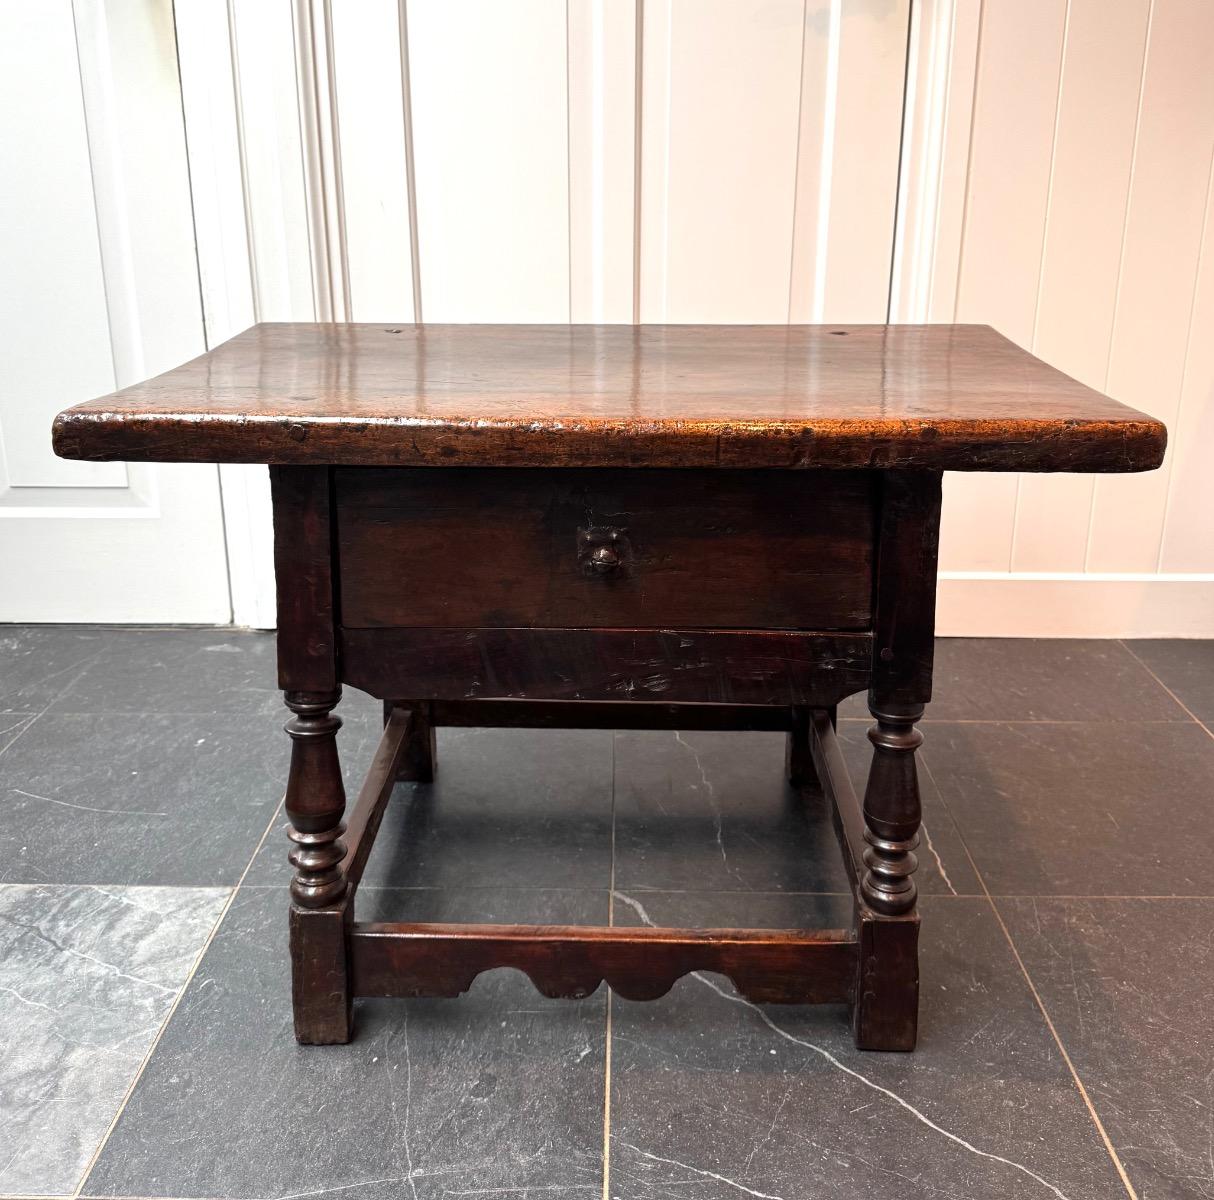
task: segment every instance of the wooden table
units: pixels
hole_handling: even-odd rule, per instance
[[[273,490],[280,664],[292,750],[285,805],[291,824],[291,947],[296,1038],[310,1044],[349,1040],[353,996],[457,996],[486,968],[518,966],[547,997],[585,997],[603,981],[629,999],[658,998],[689,970],[722,972],[753,1002],[848,1002],[858,1047],[908,1051],[915,1043],[918,986],[915,854],[920,818],[916,725],[931,694],[937,542],[943,470],[1124,472],[1158,467],[1167,437],[1162,425],[1063,376],[985,327],[408,326],[262,324],[177,370],[59,415],[54,449],[68,459],[270,463]],[[830,801],[855,898],[852,927],[838,930],[683,929],[366,924],[354,921],[354,895],[395,781],[433,778],[436,725],[786,729],[790,781],[820,786]],[[385,733],[348,819],[335,738],[343,682],[385,700]],[[867,688],[873,764],[859,803],[833,731],[837,702]]]

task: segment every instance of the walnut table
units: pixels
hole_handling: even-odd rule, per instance
[[[908,1051],[915,1042],[918,988],[915,853],[921,811],[914,758],[932,678],[935,581],[942,470],[1132,472],[1160,465],[1165,428],[1057,372],[985,327],[409,326],[261,324],[190,364],[57,417],[53,445],[68,459],[269,463],[272,475],[279,621],[279,669],[293,746],[285,799],[293,845],[290,921],[296,1037],[307,1044],[348,1041],[353,996],[457,996],[485,969],[517,966],[549,997],[584,997],[604,981],[629,999],[658,998],[689,970],[721,972],[754,1002],[848,1002],[858,1047]],[[791,782],[819,785],[830,801],[855,898],[848,930],[685,929],[366,924],[354,920],[354,895],[395,780],[432,778],[436,725],[542,725],[787,730]],[[385,700],[385,731],[363,787],[347,815],[335,736],[343,682]],[[859,802],[833,732],[837,702],[867,689],[873,762]]]

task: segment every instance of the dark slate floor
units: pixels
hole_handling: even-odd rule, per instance
[[[463,1196],[673,1198],[1141,1197],[1214,1197],[1214,733],[1214,643],[942,641],[936,702],[924,727],[923,988],[921,1046],[913,1056],[857,1054],[840,1009],[752,1007],[715,976],[687,977],[661,1002],[545,1002],[515,973],[491,972],[459,1001],[359,1002],[357,1039],[347,1047],[301,1049],[292,1041],[284,947],[286,862],[278,803],[287,757],[269,637],[221,630],[157,631],[0,627],[0,1173],[0,1196],[425,1199]],[[820,797],[785,789],[780,738],[772,735],[445,730],[440,735],[440,782],[399,788],[359,894],[360,916],[450,920],[784,926],[845,920],[844,879]],[[365,767],[378,734],[376,704],[354,693],[344,703],[343,755],[352,780]],[[862,708],[849,703],[840,726],[853,771],[866,764]]]

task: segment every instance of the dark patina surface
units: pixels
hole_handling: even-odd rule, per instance
[[[274,506],[280,682],[291,714],[292,757],[285,804],[292,828],[291,938],[296,1036],[305,1043],[348,1041],[354,996],[455,996],[493,966],[516,966],[548,997],[583,997],[604,982],[629,999],[654,999],[688,971],[720,972],[753,1002],[847,1002],[858,1047],[906,1051],[915,1045],[918,1003],[916,852],[921,815],[916,726],[931,695],[938,534],[943,470],[1139,471],[1160,465],[1167,436],[1162,424],[1084,387],[982,326],[654,327],[262,325],[169,374],[59,415],[54,447],[67,458],[270,463]],[[808,930],[356,923],[353,899],[396,781],[434,778],[436,724],[774,730],[787,731],[787,776],[795,787],[820,787],[832,807],[853,897],[851,928]],[[336,739],[343,682],[385,701],[385,734],[348,818]],[[861,800],[849,779],[835,731],[837,703],[867,689],[873,759]]]

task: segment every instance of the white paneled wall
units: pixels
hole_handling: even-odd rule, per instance
[[[644,8],[640,137],[639,301],[639,320],[681,322],[881,321],[885,319],[895,205],[908,10],[906,2],[774,2],[741,5],[730,0],[678,0],[669,4],[649,3]]]
[[[216,344],[253,320],[293,319],[558,322],[883,320],[886,315],[897,189],[909,0],[454,0],[177,0],[178,40],[209,343]],[[262,625],[273,621],[264,471],[225,466],[224,493],[236,619]]]
[[[1214,444],[1214,231],[1209,219],[1214,136],[1214,7],[1203,0],[985,0],[980,4],[917,4],[910,62],[924,89],[910,99],[905,156],[935,168],[936,191],[910,171],[899,253],[911,278],[895,288],[894,315],[990,323],[1060,369],[1166,421],[1172,440],[1162,471],[1142,476],[961,476],[948,479],[942,551],[941,626],[958,631],[1059,634],[1214,634],[1214,487],[1207,461]],[[946,81],[932,91],[932,72]]]
[[[944,632],[1101,635],[1214,632],[1214,475],[1205,464],[1214,440],[1214,225],[1209,219],[1214,124],[1214,6],[1203,0],[600,0],[176,0],[177,32],[206,328],[212,345],[256,319],[407,321],[975,321],[991,324],[1070,374],[1167,420],[1173,437],[1165,469],[1147,477],[951,476],[947,483],[940,626]],[[224,504],[237,620],[272,622],[264,471],[224,467]]]

